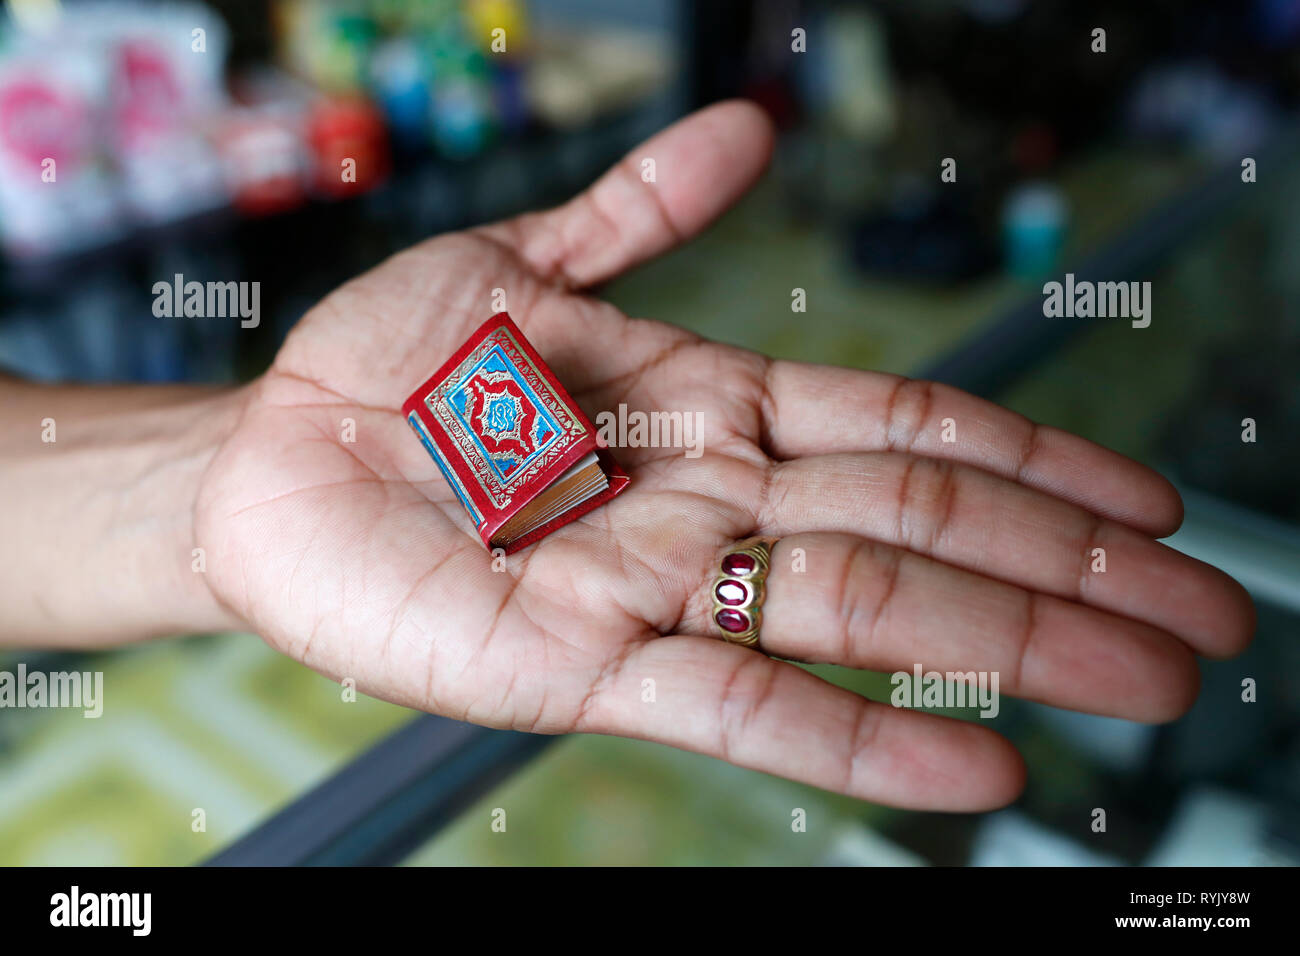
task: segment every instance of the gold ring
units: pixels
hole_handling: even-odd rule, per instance
[[[765,596],[765,584],[770,565],[771,551],[776,538],[753,537],[739,542],[724,554],[719,565],[719,572],[711,586],[712,618],[722,637],[729,642],[750,646],[757,645],[762,621],[762,607]]]

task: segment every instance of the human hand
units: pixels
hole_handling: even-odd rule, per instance
[[[732,203],[760,174],[772,146],[769,125],[753,106],[731,102],[698,113],[649,141],[582,196],[557,209],[424,242],[344,285],[313,308],[288,338],[271,369],[245,392],[242,416],[204,473],[195,513],[196,542],[207,549],[207,581],[222,604],[275,647],[334,679],[353,678],[363,693],[475,723],[547,733],[598,732],[656,740],[883,804],[968,811],[1006,804],[1021,790],[1025,770],[1013,746],[986,727],[866,701],[791,664],[713,637],[708,592],[720,556],[737,538],[776,534],[760,647],[771,655],[872,670],[998,671],[1003,692],[1067,708],[1145,721],[1173,720],[1193,703],[1199,682],[1195,656],[1238,653],[1253,632],[1253,609],[1243,589],[1224,575],[1153,540],[1177,528],[1182,506],[1170,483],[1138,463],[949,388],[872,372],[790,363],[706,341],[675,326],[631,317],[582,291],[688,239]],[[493,288],[505,289],[510,313],[589,417],[615,407],[704,413],[704,455],[657,447],[615,451],[633,481],[626,493],[508,559],[497,572],[460,505],[400,414],[400,403],[490,314]],[[659,182],[641,182],[640,158],[655,157]],[[1106,549],[1108,574],[1089,573],[1095,547]],[[942,419],[957,421],[957,442],[940,441]],[[355,420],[355,442],[340,441],[344,419]],[[643,679],[655,680],[655,702],[642,702]],[[791,570],[793,549],[804,549],[806,571]]]

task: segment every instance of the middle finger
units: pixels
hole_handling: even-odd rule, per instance
[[[892,544],[998,580],[1123,615],[1175,634],[1200,653],[1215,657],[1236,654],[1250,641],[1254,609],[1243,587],[1216,568],[1185,555],[1122,524],[1092,514],[1080,507],[972,467],[900,453],[864,453],[808,457],[778,464],[772,469],[763,510],[757,517],[762,533],[778,535],[810,530],[848,532]]]

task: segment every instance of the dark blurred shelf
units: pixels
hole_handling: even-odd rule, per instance
[[[515,138],[501,140],[476,157],[455,162],[432,154],[396,155],[393,174],[371,192],[336,200],[312,199],[292,209],[259,217],[244,217],[230,206],[166,224],[138,227],[120,239],[84,251],[41,258],[6,258],[0,266],[0,322],[8,309],[28,305],[47,305],[71,293],[90,274],[131,272],[173,255],[195,257],[215,252],[259,248],[286,235],[310,236],[316,246],[327,244],[346,252],[353,250],[357,227],[367,227],[371,240],[368,256],[343,255],[337,265],[353,268],[336,274],[336,283],[374,264],[378,259],[431,234],[461,228],[554,201],[581,188],[640,139],[663,124],[667,102],[654,97],[584,127],[568,130],[535,130]],[[248,277],[267,280],[265,263],[256,264],[263,275]]]

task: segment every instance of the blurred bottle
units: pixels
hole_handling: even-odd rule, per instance
[[[204,136],[203,121],[226,104],[223,75],[228,39],[224,23],[204,7],[192,4],[143,7],[119,3],[106,3],[77,12],[76,29],[90,43],[103,43],[110,66],[109,134],[126,201],[137,218],[146,222],[169,222],[221,206],[228,201],[217,157]]]
[[[490,77],[485,59],[459,18],[451,18],[440,29],[427,35],[424,41],[433,66],[431,121],[433,142],[440,152],[452,159],[465,159],[480,153],[491,141],[495,131]]]
[[[1056,270],[1064,243],[1068,222],[1067,204],[1061,189],[1049,183],[1031,182],[1013,188],[1004,202],[1002,216],[1002,237],[1004,260],[1008,272],[1020,279],[1035,280]]]
[[[314,193],[329,198],[339,198],[367,191],[379,184],[388,174],[388,155],[386,133],[380,114],[369,102],[358,97],[343,98],[320,98],[313,106],[309,114],[307,138],[312,150],[313,168],[311,179]]]
[[[277,0],[272,9],[272,18],[280,43],[284,65],[319,88],[332,93],[354,93],[363,88],[370,56],[377,41],[378,25],[368,9],[370,5],[359,2],[318,2],[314,0]]]
[[[432,65],[422,54],[419,43],[410,36],[396,36],[386,40],[377,46],[369,66],[369,82],[373,95],[383,111],[397,146],[404,150],[412,150],[427,145],[431,132],[430,116]]]
[[[527,125],[529,116],[525,84],[530,40],[525,6],[517,0],[467,0],[464,7],[468,31],[490,66],[491,95],[497,122],[503,133],[512,134],[522,132]]]
[[[279,71],[263,70],[240,77],[236,85],[236,104],[213,122],[213,140],[221,158],[225,178],[237,209],[249,216],[269,215],[291,209],[305,202],[314,164],[307,138],[308,117],[315,94],[312,88]]]
[[[39,43],[23,43],[20,52],[9,52],[0,63],[0,225],[6,250],[18,256],[43,256],[95,246],[119,236],[122,226],[110,170],[94,136],[102,106],[106,72],[103,58],[90,51],[79,57],[59,56]]]

